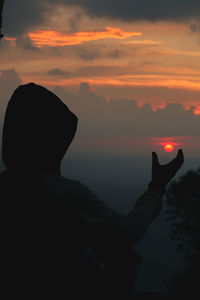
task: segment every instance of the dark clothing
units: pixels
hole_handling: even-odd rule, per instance
[[[89,190],[78,182],[65,179],[67,194],[65,189],[65,200],[62,196],[62,192],[56,196],[47,189],[42,179],[49,175],[27,174],[7,170],[0,175],[0,187],[2,200],[0,203],[0,247],[5,249],[14,248],[18,255],[13,259],[6,261],[5,270],[10,269],[15,283],[16,282],[19,289],[19,281],[26,283],[25,286],[31,288],[33,283],[37,286],[36,290],[42,287],[45,291],[45,287],[50,284],[52,288],[51,293],[56,293],[57,289],[68,289],[67,293],[73,289],[74,294],[81,292],[86,295],[90,294],[94,296],[98,291],[104,293],[105,291],[113,293],[113,288],[116,289],[117,283],[120,279],[120,287],[124,291],[123,282],[118,276],[113,279],[113,274],[117,275],[120,269],[123,274],[123,278],[128,279],[124,282],[127,286],[131,274],[131,285],[135,275],[133,272],[135,264],[139,262],[136,254],[132,251],[128,242],[123,234],[117,231],[117,228],[106,228],[105,224],[93,224],[84,220],[83,216],[80,216],[73,205],[73,200],[82,197],[82,201],[89,201],[86,196],[91,197]],[[86,253],[89,248],[96,254],[97,262],[92,261],[91,256]],[[100,261],[104,262],[104,272],[100,268]],[[30,249],[34,249],[34,255],[28,256]],[[39,254],[37,248],[41,249]],[[98,216],[94,216],[98,221]],[[24,253],[24,248],[26,248],[26,253]]]
[[[15,255],[11,255],[0,270],[10,278],[10,283],[22,291],[25,287],[37,297],[41,287],[43,296],[54,295],[57,299],[63,292],[67,296],[71,292],[75,295],[91,296],[96,299],[106,294],[124,295],[131,287],[135,276],[136,264],[141,261],[132,248],[143,236],[154,218],[158,215],[161,209],[161,195],[156,192],[149,190],[142,194],[128,216],[117,213],[102,202],[86,187],[79,182],[66,179],[60,176],[60,163],[75,134],[77,126],[77,118],[58,97],[46,89],[32,83],[19,87],[13,94],[9,102],[6,113],[3,131],[3,159],[7,169],[0,176],[0,191],[1,195],[0,208],[0,249],[15,249]],[[88,251],[93,254],[88,256]],[[44,295],[47,290],[49,295]],[[95,260],[91,259],[94,254]]]

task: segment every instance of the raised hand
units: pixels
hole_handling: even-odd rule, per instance
[[[180,149],[177,154],[177,155],[172,161],[167,164],[163,165],[160,165],[157,154],[154,152],[152,152],[152,180],[149,185],[149,189],[154,189],[162,191],[164,191],[165,187],[175,175],[182,165],[184,161],[184,156],[182,150]]]

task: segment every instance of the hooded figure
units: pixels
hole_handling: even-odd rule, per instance
[[[173,161],[160,167],[157,156],[153,156],[153,179],[149,187],[134,204],[132,209],[128,215],[121,214],[111,209],[101,201],[86,187],[79,182],[62,177],[60,173],[60,165],[63,157],[74,137],[77,126],[77,118],[57,96],[43,87],[30,83],[16,89],[8,104],[4,124],[2,150],[3,160],[7,168],[0,176],[0,248],[48,248],[48,251],[38,253],[34,250],[34,255],[27,256],[21,251],[15,256],[11,255],[5,263],[5,269],[1,263],[1,271],[4,275],[13,276],[13,280],[8,279],[12,286],[16,283],[14,289],[27,287],[28,291],[35,291],[35,296],[41,295],[41,286],[45,297],[50,295],[59,298],[63,291],[68,294],[69,290],[74,292],[74,296],[89,296],[93,299],[102,298],[109,291],[111,296],[122,296],[131,290],[136,273],[136,264],[140,263],[140,259],[132,248],[143,236],[149,227],[152,220],[158,216],[162,206],[162,194],[166,185],[183,163],[183,155],[181,150]],[[104,263],[102,272],[99,264],[99,260]],[[18,269],[23,270],[23,276],[19,277]],[[30,295],[25,295],[27,300]]]
[[[60,211],[63,207],[52,197],[41,178],[41,174],[56,174],[59,178],[61,160],[73,139],[77,128],[77,118],[58,97],[44,87],[32,83],[17,87],[8,104],[4,121],[2,145],[2,152],[3,160],[6,166],[6,170],[0,174],[0,248],[13,248],[17,250],[25,248],[52,248],[55,256],[51,255],[51,261],[49,265],[49,255],[45,253],[39,255],[35,251],[34,256],[20,251],[11,256],[1,263],[2,278],[7,279],[2,286],[12,285],[13,289],[29,298],[27,291],[35,291],[35,295],[47,291],[57,294],[67,276],[57,276],[66,266],[65,257],[72,260],[72,252],[78,260],[76,248],[67,231],[68,225],[73,215],[68,211],[69,219],[66,212],[64,223]],[[60,249],[65,249],[65,255],[62,255]],[[68,264],[69,274],[71,269]],[[52,286],[51,290],[47,285]]]
[[[77,118],[57,96],[45,88],[41,86],[32,83],[18,87],[13,94],[8,104],[3,129],[3,143],[2,150],[3,160],[8,169],[23,169],[40,172],[60,172],[60,164],[63,157],[74,137],[77,126]]]
[[[60,166],[62,159],[73,139],[77,128],[77,118],[57,96],[42,86],[32,83],[17,87],[8,104],[3,127],[2,150],[2,155],[6,170],[0,174],[0,248],[13,248],[17,249],[30,248],[48,248],[48,253],[40,252],[40,256],[36,251],[31,257],[23,252],[17,252],[17,256],[12,256],[1,265],[1,270],[3,277],[9,279],[4,285],[11,284],[13,288],[21,294],[25,293],[28,298],[27,291],[38,297],[39,292],[44,298],[51,295],[58,299],[63,293],[63,288],[66,295],[72,292],[77,296],[79,290],[75,291],[77,285],[83,294],[88,294],[83,274],[81,275],[82,270],[88,262],[84,253],[84,247],[79,232],[83,225],[79,216],[75,213],[71,203],[78,194],[80,200],[83,187],[80,183],[66,179],[62,180],[60,174]],[[51,190],[51,186],[56,187]],[[93,272],[97,273],[96,268]]]

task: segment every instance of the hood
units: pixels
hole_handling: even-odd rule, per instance
[[[45,88],[34,83],[30,83],[18,87],[14,92],[8,104],[5,117],[3,129],[2,151],[3,161],[7,167],[27,167],[36,168],[43,171],[53,170],[59,166],[62,159],[73,139],[77,128],[77,118],[57,96]]]

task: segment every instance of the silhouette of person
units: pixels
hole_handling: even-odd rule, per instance
[[[57,96],[42,86],[31,83],[19,87],[15,90],[7,106],[3,130],[2,149],[3,160],[6,166],[6,170],[0,174],[0,190],[1,194],[0,211],[0,242],[1,248],[15,248],[18,254],[18,258],[14,257],[9,259],[9,265],[16,283],[15,287],[19,289],[19,282],[23,281],[25,286],[36,294],[42,289],[44,295],[60,295],[64,292],[67,296],[72,291],[75,298],[81,292],[82,296],[101,297],[106,294],[124,295],[131,290],[136,274],[136,264],[142,262],[133,247],[144,235],[153,220],[158,216],[162,206],[162,196],[168,183],[176,173],[183,163],[183,151],[179,150],[176,158],[166,165],[160,165],[156,153],[152,153],[152,179],[147,189],[138,200],[128,215],[118,213],[108,207],[101,201],[85,186],[77,181],[66,179],[61,174],[60,168],[61,162],[76,133],[78,119]],[[40,248],[40,254],[34,249],[34,255],[28,256],[24,254],[23,248]],[[23,276],[19,277],[17,270],[23,269]],[[7,273],[8,260],[4,269]]]

